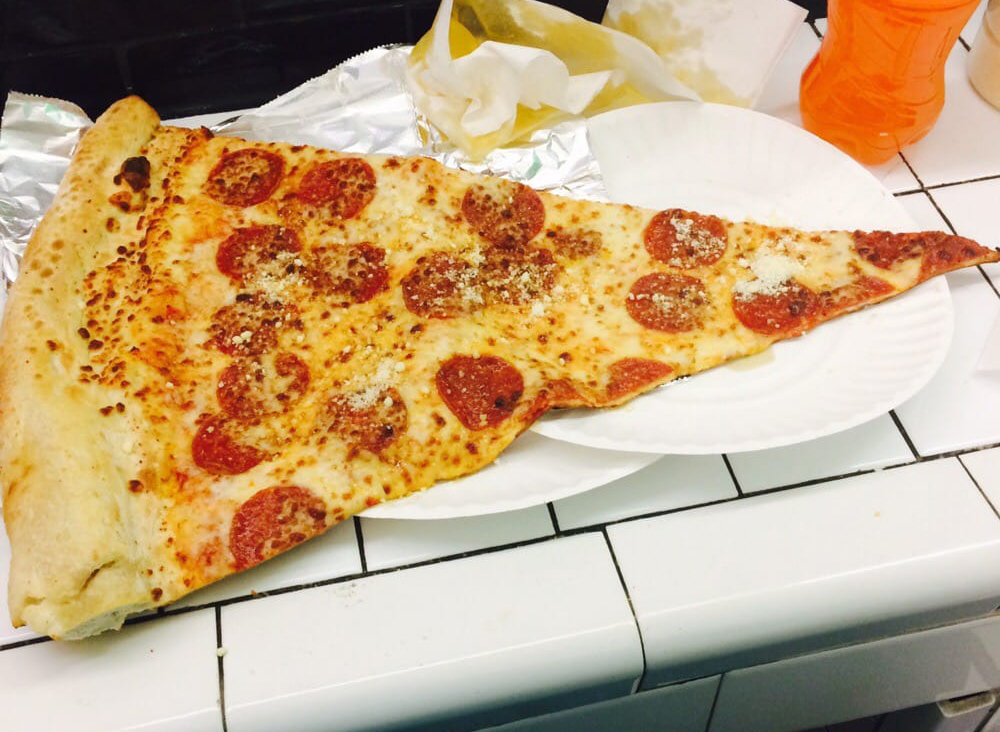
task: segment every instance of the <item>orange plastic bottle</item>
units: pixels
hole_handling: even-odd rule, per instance
[[[980,0],[828,0],[828,28],[819,51],[801,77],[800,108],[804,127],[867,165],[886,162],[903,147],[919,140],[933,127],[944,104],[944,64],[958,36]]]

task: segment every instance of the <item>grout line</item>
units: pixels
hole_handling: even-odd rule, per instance
[[[739,497],[743,497],[745,495],[736,476],[728,455],[723,453],[722,458]]]
[[[723,672],[720,676],[705,725],[705,730],[711,730],[711,725],[724,681],[727,673]]]
[[[802,488],[814,486],[860,476],[889,469],[889,466],[878,468],[859,469],[854,471],[828,476],[811,479],[774,487],[757,490],[746,494],[745,498],[750,498],[793,490],[798,488]],[[912,462],[907,462],[897,465],[891,466],[892,468],[915,464]]]
[[[709,507],[739,500],[738,496],[736,497],[724,498],[675,508],[658,510],[612,520],[599,524],[563,530],[562,536],[570,536],[604,529],[621,524],[669,515],[686,511]]]
[[[368,570],[361,521],[359,516],[356,515],[352,517],[354,524],[360,559],[362,574],[367,574]]]
[[[904,427],[895,410],[890,410],[889,414],[895,425],[902,437],[908,448],[914,456],[915,460],[920,461],[922,458]]]
[[[958,186],[973,183],[987,181],[991,181],[1000,179],[1000,174],[992,174],[958,181],[952,181],[934,184],[925,186],[925,190],[934,190],[938,189]]]
[[[232,597],[203,604],[175,608],[160,608],[157,612],[129,618],[126,625],[138,624],[162,617],[167,617],[214,607],[217,611],[225,606],[292,592],[344,583],[368,577],[488,554],[532,545],[580,534],[601,532],[608,542],[607,527],[694,510],[794,489],[834,482],[841,479],[964,455],[1000,447],[1000,442],[971,448],[918,457],[914,460],[873,469],[862,470],[783,485],[749,493],[742,497],[724,498],[697,504],[639,514],[588,526],[560,530],[559,536],[545,536],[452,554],[400,565],[369,570],[364,559],[359,517],[354,516],[362,558],[361,572]],[[36,637],[0,645],[0,652],[26,646],[51,641],[49,637]],[[911,450],[915,451],[906,433],[900,429]],[[894,412],[889,413],[896,420]]]
[[[926,187],[921,179],[913,167],[902,152],[897,153],[899,157],[904,163],[917,182],[921,190],[926,190]]]
[[[998,519],[1000,519],[1000,512],[998,512],[997,508],[983,490],[978,481],[963,461],[959,455],[957,458],[959,463],[965,471],[976,487],[981,495]]]
[[[546,504],[551,522],[553,526],[554,533],[557,537],[562,534],[553,502],[550,501]]]
[[[44,636],[39,637],[35,637],[12,642],[0,645],[0,651],[4,651],[52,641],[51,637]]]
[[[642,632],[635,609],[635,608],[608,533],[606,529],[602,529],[601,532],[604,538],[614,567],[620,582],[622,588],[635,625],[639,642],[642,659],[642,669],[631,691],[634,695],[642,687],[645,679],[648,666],[644,641]]]
[[[1000,708],[1000,700],[995,699],[995,700],[986,717],[972,732],[982,732],[989,726],[991,726],[991,722],[995,720],[998,708]],[[872,732],[878,732],[876,730]]]
[[[222,641],[222,632],[221,607],[216,606],[215,611],[216,639],[218,680],[219,684],[219,700],[222,728],[222,732],[228,732],[225,699],[224,670],[224,647]]]
[[[549,535],[492,547],[488,547],[427,559],[405,564],[374,569],[364,569],[360,572],[347,574],[335,577],[290,585],[269,590],[257,591],[247,595],[241,595],[196,605],[181,607],[175,610],[163,609],[162,615],[169,616],[200,610],[215,606],[222,607],[258,599],[286,594],[293,592],[347,583],[375,576],[489,554],[496,552],[552,541],[555,537]],[[158,616],[152,615],[130,618],[126,624],[142,622]],[[591,527],[588,531],[594,533],[601,530],[601,527]]]
[[[999,298],[1000,296],[1000,291],[998,291],[997,287],[992,278],[987,274],[982,265],[978,265],[976,267],[985,279],[990,287]]]
[[[929,190],[926,188],[923,192],[946,224],[952,233],[957,235],[957,231],[952,223]],[[983,268],[982,265],[977,265],[976,268],[996,295],[1000,298],[1000,292],[993,281]],[[961,185],[958,183],[953,184],[944,184],[934,187],[934,189],[940,188],[949,185]],[[1000,176],[994,176],[994,178],[1000,178]]]
[[[970,448],[959,449],[937,453],[931,455],[923,456],[915,462],[924,462],[939,459],[944,459],[979,452],[997,447],[1000,447],[1000,442],[994,443],[986,444]]]
[[[935,209],[945,222],[948,228],[952,234],[956,234],[956,230],[948,216],[944,212],[929,190],[925,190],[925,194]]]

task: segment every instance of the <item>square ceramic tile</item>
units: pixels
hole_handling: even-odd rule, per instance
[[[609,484],[553,503],[560,529],[570,529],[606,523],[627,518],[735,498],[738,493],[721,456],[690,456],[668,455],[639,471]]]
[[[229,732],[271,731],[279,729],[325,732],[330,729],[386,729],[401,726],[431,728],[461,718],[461,728],[474,729],[488,719],[493,724],[626,695],[633,689],[642,670],[642,655],[635,623],[604,537],[597,533],[556,539],[518,548],[407,569],[222,607],[227,724]]]
[[[554,528],[546,506],[537,506],[522,510],[463,518],[428,520],[361,519],[366,565],[370,571],[433,559],[491,547],[515,543],[552,535]]]
[[[76,642],[42,642],[0,652],[0,706],[3,710],[0,725],[4,730],[72,730],[76,732],[114,732],[141,728],[150,732],[222,732],[219,692],[215,615],[211,609],[128,625],[123,630]]]
[[[944,363],[932,380],[915,396],[895,410],[919,453],[926,455],[1000,442],[1000,418],[995,417],[1000,401],[1000,374],[983,371],[978,366],[984,349],[1000,316],[1000,299],[975,267],[947,274],[955,315],[955,333]],[[960,234],[980,239],[990,235],[987,212],[994,210],[989,194],[1000,191],[990,180],[937,189],[929,193]],[[919,229],[948,229],[927,193],[897,197],[915,220]]]
[[[872,469],[910,461],[913,457],[901,434],[889,416],[883,416],[854,428],[820,438],[776,449],[730,454],[729,460],[743,493],[750,493],[771,488]]]
[[[669,732],[704,732],[707,724],[720,680],[719,675],[630,695],[626,697],[489,728],[489,732],[617,732],[624,730],[641,731],[664,729],[663,724],[667,719]]]
[[[945,66],[946,101],[941,114],[932,130],[920,141],[904,150],[903,154],[922,183],[927,186],[964,181],[1000,173],[1000,144],[996,141],[1000,127],[1000,111],[989,104],[975,91],[968,79],[966,68],[968,52],[959,42],[952,51]]]
[[[1000,512],[1000,447],[963,454],[960,459],[980,488],[996,510]]]
[[[928,193],[924,192],[917,192],[897,196],[896,200],[904,207],[914,220],[915,224],[912,228],[917,231],[948,231],[947,222],[942,217]]]
[[[1000,594],[1000,577],[994,569],[1000,558],[1000,522],[956,459],[943,459],[901,467],[792,490],[756,496],[683,512],[612,525],[607,530],[641,628],[647,662],[644,685],[704,676],[779,658],[942,621],[990,612]]]
[[[1000,708],[996,708],[979,732],[1000,732]]]
[[[755,109],[763,113],[778,117],[801,127],[801,115],[799,109],[799,83],[803,71],[818,51],[820,44],[819,38],[808,23],[803,23],[797,30],[783,56],[780,58],[759,97]]]
[[[997,202],[1000,201],[1000,179],[993,179],[934,189],[929,193],[947,217],[958,234],[974,239],[983,245],[996,248],[1000,246],[1000,229],[998,222]],[[1000,134],[1000,115],[998,115],[997,129]],[[1000,166],[996,172],[1000,175]]]
[[[940,369],[925,387],[895,410],[906,432],[919,454],[925,456],[1000,442],[1000,374],[978,370],[977,366],[994,323],[1000,315],[1000,300],[978,270],[974,268],[946,274],[952,297],[956,325],[951,346]]]
[[[787,732],[826,723],[832,723],[859,715],[871,715],[979,692],[1000,685],[1000,616],[948,626],[735,671],[724,676],[709,732]]]
[[[360,573],[362,568],[354,521],[348,520],[333,527],[321,536],[310,539],[299,546],[250,569],[243,571],[196,591],[174,603],[169,607],[187,607],[211,603],[308,583],[322,581]]]

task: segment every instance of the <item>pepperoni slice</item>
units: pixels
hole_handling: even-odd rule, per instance
[[[228,355],[258,355],[276,347],[280,330],[290,327],[300,327],[297,308],[275,301],[268,301],[259,295],[240,294],[233,304],[224,306],[215,312],[209,327],[210,338],[207,344]]]
[[[256,225],[237,229],[219,245],[216,256],[217,268],[225,275],[235,280],[241,280],[251,274],[264,273],[271,276],[279,277],[295,271],[295,254],[301,250],[301,244],[294,230],[276,225]]]
[[[681,268],[691,268],[713,264],[721,258],[728,244],[728,237],[725,225],[721,219],[715,216],[707,216],[679,209],[668,209],[655,215],[644,231],[644,244],[652,257],[671,266]]]
[[[192,456],[195,463],[205,471],[215,475],[233,475],[245,473],[268,457],[266,453],[254,447],[238,442],[239,428],[229,421],[219,416],[215,416],[202,421],[192,441]]]
[[[419,258],[414,266],[401,281],[403,296],[406,307],[416,315],[429,318],[448,318],[477,310],[484,301],[477,270],[471,264],[448,253],[437,251]]]
[[[811,290],[798,282],[791,280],[775,292],[765,292],[745,294],[733,293],[732,304],[735,315],[743,325],[756,332],[768,335],[790,334],[805,328],[821,310],[821,299]]]
[[[672,367],[657,360],[641,358],[624,358],[613,363],[609,369],[609,377],[606,388],[606,394],[609,400],[615,401],[625,396],[640,392],[647,386],[660,382],[672,372]]]
[[[653,273],[639,278],[632,286],[626,298],[626,310],[635,321],[648,328],[669,332],[686,332],[700,327],[709,302],[703,282],[693,276],[665,273]]]
[[[565,229],[561,226],[546,232],[546,237],[552,245],[555,253],[566,258],[575,260],[584,258],[595,254],[603,247],[603,238],[600,232],[588,229]]]
[[[374,197],[376,190],[376,176],[371,166],[361,158],[342,158],[336,160],[318,163],[312,166],[303,177],[298,190],[299,199],[310,204],[323,207],[332,217],[346,219],[356,216]]]
[[[443,401],[464,426],[471,430],[478,430],[497,426],[513,414],[524,392],[524,381],[519,371],[510,363],[498,357],[457,355],[451,358],[440,367],[436,375],[436,387]]]
[[[534,301],[546,293],[552,290],[559,268],[550,250],[542,248],[526,247],[494,247],[486,249],[485,260],[480,269],[480,279],[487,304],[522,304]]]
[[[378,454],[394,443],[407,428],[408,420],[408,410],[400,394],[393,387],[381,388],[374,387],[349,394],[339,394],[331,398],[326,405],[326,431],[337,434],[354,449],[362,449]]]
[[[493,180],[489,188],[479,184],[472,185],[466,192],[462,202],[462,213],[473,228],[485,239],[495,245],[503,247],[516,247],[527,243],[541,230],[545,216],[544,205],[535,191],[521,184],[502,179]]]
[[[312,491],[296,485],[279,485],[260,490],[238,508],[232,520],[229,538],[229,548],[235,560],[237,569],[246,569],[280,553],[323,531],[327,525],[327,510],[324,501]]]
[[[385,261],[387,256],[385,250],[365,242],[342,248],[319,247],[313,251],[306,266],[305,277],[314,289],[334,299],[338,305],[345,306],[370,300],[378,294],[388,289],[389,276]]]
[[[247,207],[260,203],[270,197],[280,181],[284,170],[284,159],[276,153],[254,148],[248,148],[224,154],[219,163],[213,168],[203,187],[204,193],[223,204],[241,207]]]
[[[296,355],[286,352],[280,352],[271,359],[239,359],[223,370],[219,377],[216,390],[217,400],[224,413],[236,419],[247,421],[254,420],[266,415],[284,411],[301,398],[308,387],[310,379],[308,366]]]

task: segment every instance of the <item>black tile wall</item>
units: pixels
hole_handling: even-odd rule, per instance
[[[129,93],[142,94],[165,118],[255,106],[358,53],[381,44],[414,42],[431,26],[438,0],[119,0],[0,0],[0,92],[12,90],[71,99],[95,117],[111,102]],[[589,20],[600,21],[607,0],[549,0]],[[825,1],[800,0],[814,17],[825,15]]]

